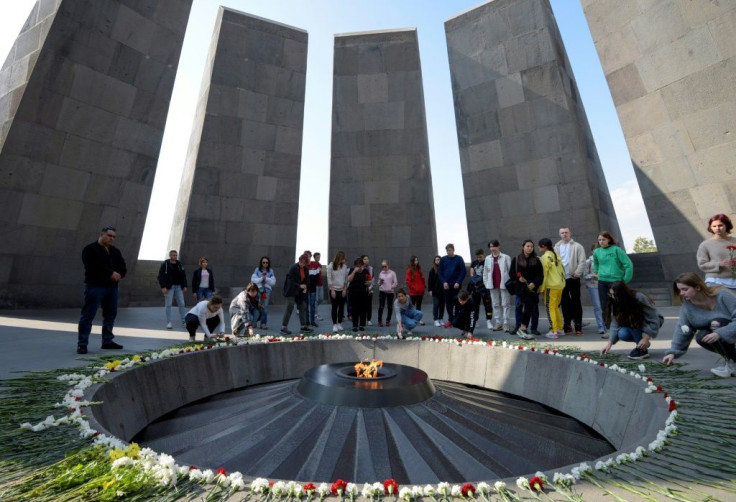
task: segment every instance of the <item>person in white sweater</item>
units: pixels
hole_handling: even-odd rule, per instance
[[[710,218],[708,225],[708,232],[712,233],[713,237],[705,240],[699,245],[696,256],[699,269],[705,273],[705,283],[712,286],[723,286],[736,291],[736,260],[734,256],[736,249],[736,238],[729,235],[734,226],[726,214],[716,214]]]
[[[329,263],[326,270],[327,281],[332,305],[332,311],[333,331],[339,331],[343,330],[342,322],[344,318],[344,314],[346,286],[348,274],[348,268],[346,265],[346,257],[344,251],[338,251],[335,256],[332,262]]]
[[[224,316],[222,308],[223,301],[221,297],[217,296],[213,296],[208,300],[203,300],[196,304],[185,316],[185,325],[190,337],[190,342],[194,342],[197,328],[200,327],[204,333],[204,341],[209,342],[212,337],[225,334],[225,327]]]
[[[490,293],[492,302],[493,320],[493,330],[496,331],[502,330],[508,333],[511,314],[511,295],[507,290],[505,285],[509,278],[509,270],[511,262],[511,257],[500,252],[500,244],[498,240],[493,240],[488,243],[490,251],[489,255],[485,258],[485,262],[483,272],[483,282],[486,288]]]

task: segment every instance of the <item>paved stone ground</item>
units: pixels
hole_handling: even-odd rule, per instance
[[[718,361],[715,356],[694,344],[684,358],[678,360],[686,364],[679,370],[666,369],[657,363],[668,348],[678,313],[677,307],[666,307],[658,309],[666,317],[662,332],[650,350],[652,356],[647,363],[647,373],[670,388],[676,388],[680,416],[677,423],[679,431],[662,453],[652,454],[640,461],[622,466],[610,474],[594,473],[588,481],[575,485],[575,492],[587,501],[608,500],[688,500],[736,500],[735,463],[736,434],[732,426],[733,411],[736,406],[736,394],[730,384],[734,379],[725,380],[714,377],[708,370]],[[85,366],[90,359],[104,352],[98,348],[100,343],[99,313],[91,338],[89,357],[76,355],[76,326],[79,314],[78,308],[41,311],[0,311],[0,379],[12,378],[28,371]],[[158,350],[188,341],[188,336],[182,327],[166,331],[163,307],[120,309],[115,329],[116,340],[126,348],[118,353],[136,353],[152,350]],[[554,342],[545,338],[540,342],[579,347],[582,351],[598,351],[604,344],[593,325],[592,310],[585,308],[585,320],[592,322],[583,336],[567,336]],[[416,335],[455,335],[455,331],[423,325],[415,330]],[[271,325],[278,328],[283,310],[282,306],[271,306],[270,311]],[[614,348],[618,354],[626,355],[633,344],[621,343]],[[518,340],[515,336],[493,332],[492,338]],[[318,311],[326,320],[329,316],[329,305],[322,305]],[[475,334],[486,339],[490,336],[486,327],[480,327]],[[331,322],[322,321],[320,332],[330,332]],[[294,312],[289,326],[296,332],[298,318]],[[527,500],[529,492],[519,493],[511,481],[509,487]],[[388,333],[388,329],[374,327],[367,332]],[[541,319],[540,332],[547,328],[547,322]],[[548,494],[551,500],[560,500],[559,494]],[[278,329],[267,332],[276,335]],[[681,372],[694,369],[695,373]]]
[[[0,379],[11,378],[19,372],[81,366],[86,365],[90,357],[80,356],[75,353],[79,309],[58,309],[54,310],[0,310]],[[160,350],[189,340],[184,327],[177,326],[172,330],[166,330],[163,307],[120,308],[115,327],[116,341],[125,346],[123,353],[137,353],[149,350]],[[569,335],[555,341],[540,337],[540,342],[579,347],[585,351],[598,351],[605,343],[596,332],[592,309],[585,307],[584,320],[591,322],[582,337]],[[658,338],[652,344],[650,361],[660,360],[669,345],[678,315],[678,307],[663,307],[658,310],[665,318],[665,323]],[[693,343],[688,353],[678,361],[687,363],[687,367],[698,369],[702,377],[709,377],[709,368],[716,365],[717,357]],[[98,312],[90,339],[89,356],[93,357],[104,352],[99,347],[101,342],[100,333],[101,312]],[[438,335],[451,336],[457,334],[457,330],[433,327],[430,322],[425,326],[418,326],[414,331],[414,335]],[[272,305],[269,309],[270,329],[264,333],[278,334],[284,306]],[[318,307],[318,314],[325,318],[315,332],[320,333],[331,332],[330,305],[324,304]],[[489,332],[484,325],[476,329],[475,334],[484,339],[519,339],[515,336],[500,332]],[[621,342],[613,347],[616,353],[626,354],[633,348],[633,344]],[[367,327],[366,332],[384,334],[395,332],[395,323],[391,328]],[[295,334],[298,330],[298,316],[294,310],[289,327]],[[548,325],[542,314],[538,330],[544,334]],[[349,329],[351,325],[349,321],[343,323],[344,327]],[[202,340],[200,331],[196,339]],[[174,307],[174,318],[178,313]]]

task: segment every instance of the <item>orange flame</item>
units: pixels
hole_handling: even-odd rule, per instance
[[[378,375],[378,368],[383,366],[383,362],[380,360],[370,360],[370,362],[366,359],[360,362],[359,362],[354,365],[355,370],[357,378],[376,378]]]

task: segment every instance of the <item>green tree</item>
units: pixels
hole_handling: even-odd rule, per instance
[[[633,249],[634,253],[650,253],[657,252],[658,250],[653,240],[640,236],[635,238]]]

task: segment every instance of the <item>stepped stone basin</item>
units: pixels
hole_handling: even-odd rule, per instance
[[[115,375],[111,381],[89,389],[88,399],[104,403],[88,409],[93,427],[128,441],[132,440],[174,456],[179,464],[239,471],[247,476],[329,483],[339,477],[358,483],[378,481],[392,477],[402,484],[513,479],[539,470],[553,472],[621,450],[627,453],[652,441],[669,414],[662,397],[645,393],[643,381],[587,363],[528,351],[442,343],[390,340],[313,341],[248,345],[196,352],[160,361]],[[385,371],[375,379],[360,382],[348,373],[354,362],[368,358],[383,359]]]

